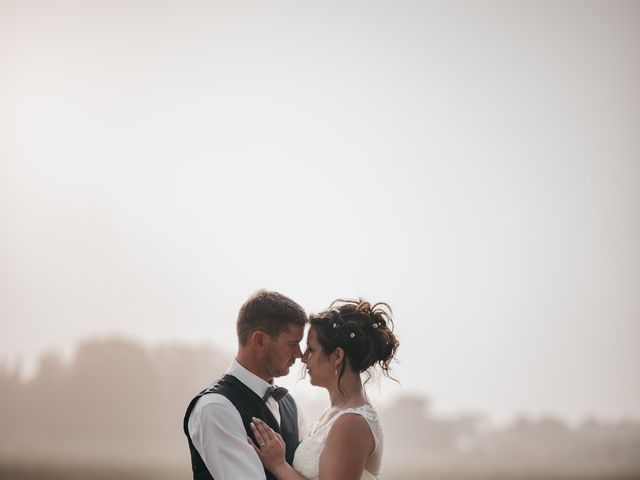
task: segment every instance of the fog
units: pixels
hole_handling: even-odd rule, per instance
[[[640,3],[628,1],[431,1],[275,2],[43,0],[0,0],[0,362],[26,409],[44,377],[38,359],[47,351],[60,358],[64,378],[76,376],[75,350],[91,339],[127,338],[158,363],[162,345],[219,349],[232,356],[235,344],[234,322],[239,306],[254,291],[263,287],[283,292],[313,313],[343,296],[390,303],[401,345],[394,371],[399,383],[384,381],[369,392],[382,411],[407,398],[429,399],[427,423],[480,415],[502,438],[519,417],[535,423],[555,418],[568,429],[580,429],[591,417],[608,426],[640,421],[640,96]],[[284,380],[314,409],[323,402],[322,393],[293,378]],[[187,397],[200,387],[194,379],[173,393]],[[136,410],[145,393],[139,391],[120,406]],[[199,381],[211,381],[209,368],[188,364],[181,375],[203,367]],[[17,425],[7,445],[25,445]],[[105,392],[88,384],[95,402]]]

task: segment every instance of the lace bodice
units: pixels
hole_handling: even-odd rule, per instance
[[[334,422],[341,416],[348,413],[354,413],[362,416],[367,422],[371,430],[375,443],[375,449],[366,462],[366,468],[361,476],[361,480],[375,480],[379,478],[379,474],[383,447],[383,436],[377,413],[370,405],[363,405],[359,407],[344,409],[327,418],[328,409],[314,426],[310,435],[300,443],[295,453],[293,465],[294,469],[308,480],[319,480],[319,472],[320,456],[325,446],[328,434]]]

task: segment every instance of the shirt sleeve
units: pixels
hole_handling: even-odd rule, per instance
[[[189,432],[194,446],[202,458],[209,471],[216,480],[235,480],[239,479],[256,480],[265,480],[266,476],[259,458],[248,441],[246,432],[239,413],[226,397],[216,394],[209,394],[206,403],[199,407],[194,408],[188,423]]]

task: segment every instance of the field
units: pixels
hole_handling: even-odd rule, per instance
[[[190,472],[181,470],[169,469],[137,468],[117,468],[42,466],[6,465],[0,465],[0,480],[153,480],[191,480]],[[389,471],[384,475],[384,479],[391,480],[515,480],[640,480],[640,475],[561,475],[524,473],[520,474],[508,473],[464,473],[425,471],[419,472],[395,472]]]

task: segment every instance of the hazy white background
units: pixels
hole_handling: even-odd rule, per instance
[[[86,1],[0,0],[0,360],[14,364],[21,358],[28,375],[41,351],[54,348],[68,353],[87,336],[123,334],[151,344],[165,341],[212,342],[232,352],[235,347],[234,321],[239,305],[260,286],[280,290],[314,312],[341,295],[389,302],[394,309],[401,346],[396,374],[403,386],[384,381],[376,396],[382,402],[404,391],[431,395],[439,412],[480,411],[502,420],[521,412],[559,414],[574,422],[591,413],[605,418],[640,417],[640,2],[527,2],[348,2]]]

